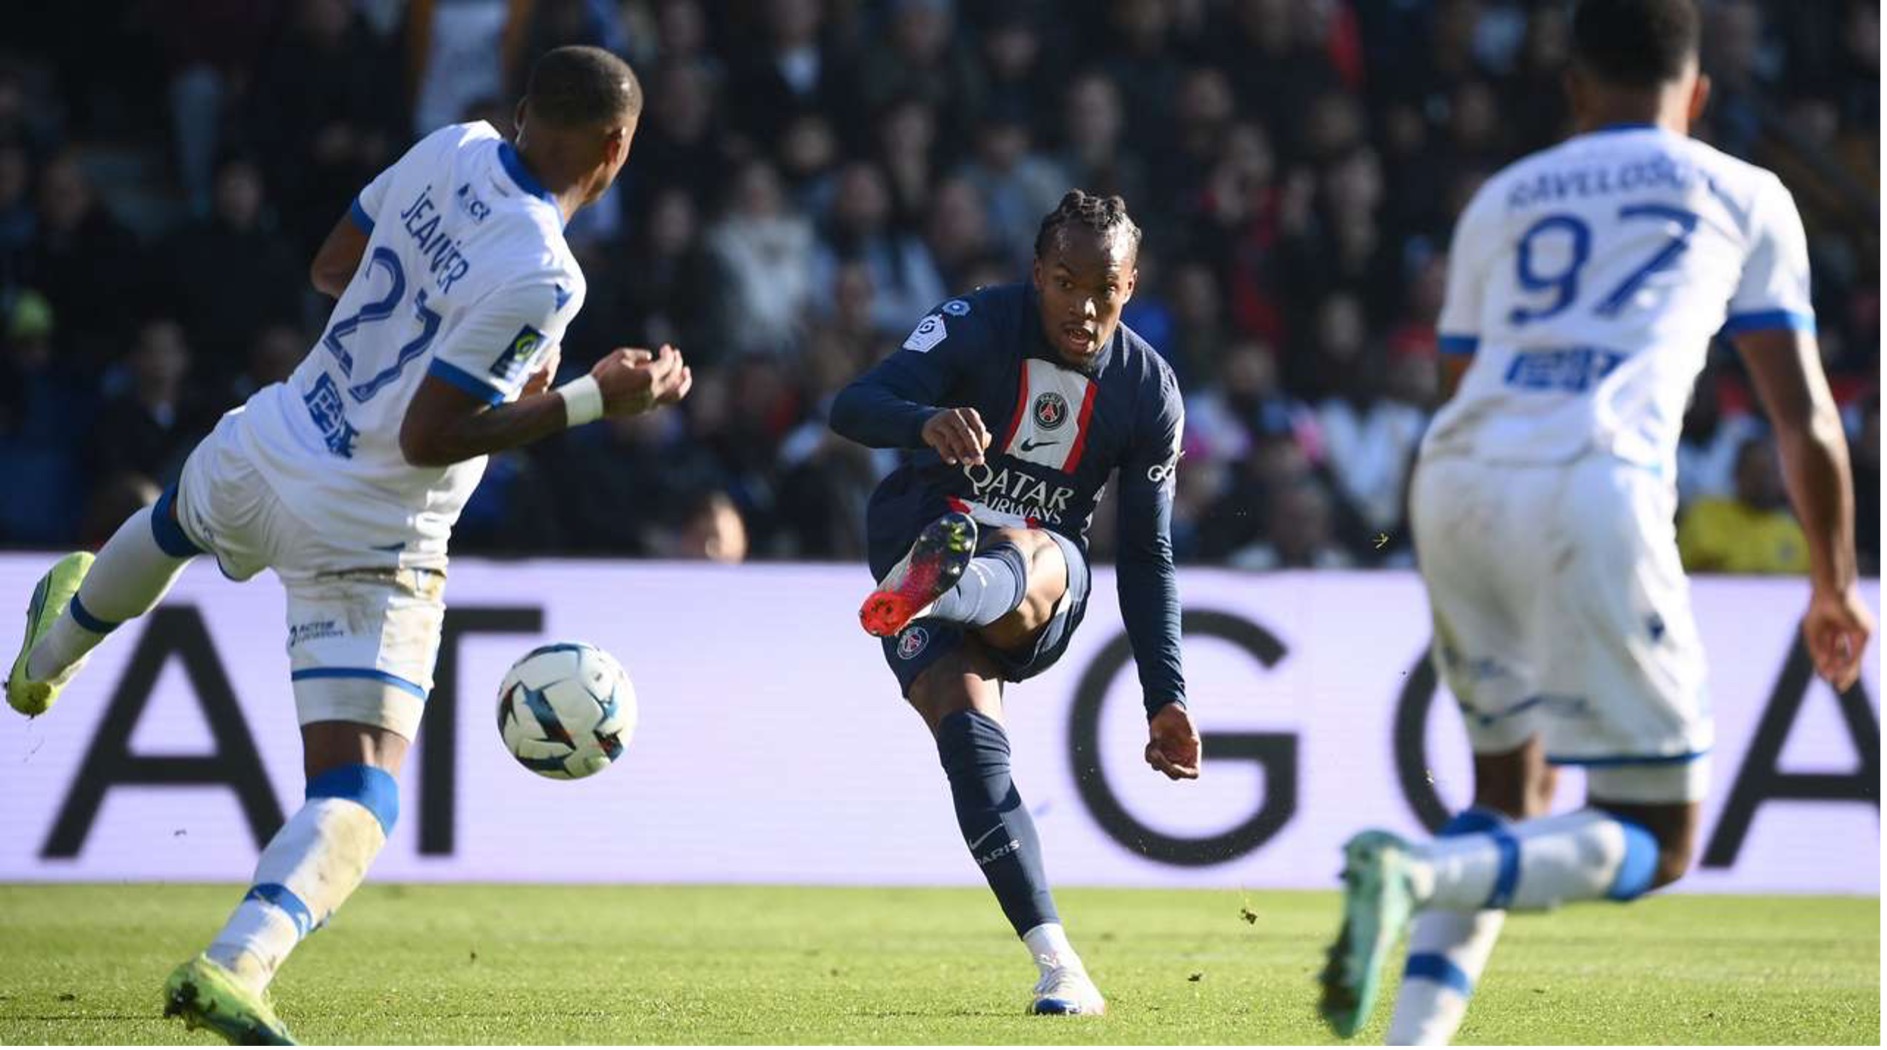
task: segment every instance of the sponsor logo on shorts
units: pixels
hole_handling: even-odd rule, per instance
[[[315,640],[345,636],[345,632],[335,620],[327,619],[291,625],[289,632],[289,646],[297,646]]]
[[[907,628],[900,634],[897,646],[897,655],[904,660],[910,660],[922,653],[927,646],[929,638],[926,628],[913,626]]]
[[[1068,402],[1061,394],[1054,392],[1046,392],[1037,397],[1033,406],[1033,414],[1035,422],[1041,429],[1051,431],[1059,428],[1068,420],[1070,412]]]

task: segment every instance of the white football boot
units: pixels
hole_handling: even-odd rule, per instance
[[[1045,957],[1038,962],[1043,968],[1042,975],[1034,989],[1034,998],[1029,1012],[1038,1015],[1098,1015],[1106,1013],[1105,1000],[1083,966],[1079,964],[1058,964]]]

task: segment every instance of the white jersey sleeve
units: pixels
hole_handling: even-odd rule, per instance
[[[435,131],[414,144],[397,160],[374,177],[350,203],[349,214],[355,225],[363,232],[371,235],[378,221],[389,190],[402,173],[435,165],[441,156],[455,147],[463,135],[462,126],[448,126]]]
[[[1777,328],[1813,331],[1815,322],[1810,292],[1809,260],[1804,227],[1792,196],[1776,177],[1770,175],[1753,203],[1750,227],[1751,246],[1737,287],[1731,298],[1724,330],[1726,334]]]
[[[1445,300],[1437,325],[1439,350],[1447,354],[1473,354],[1478,348],[1483,326],[1482,316],[1490,266],[1499,247],[1498,214],[1490,193],[1484,186],[1472,199],[1457,222],[1451,241]]]
[[[516,281],[495,290],[470,310],[454,331],[443,335],[427,372],[492,406],[513,399],[553,346],[560,343],[565,330],[582,305],[583,290],[549,273],[533,279]]]

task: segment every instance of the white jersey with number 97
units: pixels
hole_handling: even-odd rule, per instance
[[[1792,198],[1775,176],[1698,141],[1647,125],[1623,125],[1585,134],[1519,161],[1488,180],[1471,202],[1455,228],[1445,306],[1439,324],[1442,351],[1476,355],[1456,396],[1438,415],[1424,443],[1423,457],[1458,456],[1504,463],[1562,463],[1595,451],[1672,476],[1683,414],[1713,335],[1766,328],[1813,329],[1805,235]]]
[[[434,376],[493,406],[513,399],[580,309],[586,292],[583,277],[563,238],[561,211],[490,124],[480,122],[446,127],[426,137],[362,191],[351,209],[352,220],[370,237],[362,262],[336,305],[323,336],[287,381],[258,391],[245,406],[242,432],[250,457],[286,506],[303,522],[352,546],[402,550],[403,563],[442,561],[450,531],[484,471],[484,457],[444,467],[415,467],[402,456],[398,436],[409,402],[425,377]]]

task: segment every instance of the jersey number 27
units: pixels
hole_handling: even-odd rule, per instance
[[[322,344],[335,359],[344,377],[354,380],[357,363],[345,340],[363,326],[384,321],[393,315],[404,298],[407,282],[398,256],[389,248],[375,248],[369,259],[369,281],[374,270],[384,270],[390,278],[390,287],[381,298],[364,304],[352,315],[335,321],[322,339]],[[442,315],[426,306],[426,291],[422,289],[415,294],[413,308],[420,325],[420,333],[399,348],[393,361],[367,378],[351,383],[345,390],[358,403],[364,403],[397,379],[405,367],[425,352],[437,334]]]

